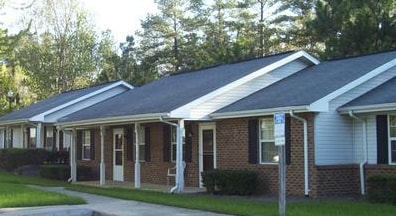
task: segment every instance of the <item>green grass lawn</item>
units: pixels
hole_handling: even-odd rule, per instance
[[[69,187],[72,190],[91,193],[123,199],[154,203],[209,211],[237,215],[278,215],[278,209],[277,202],[268,202],[248,200],[240,198],[224,198],[205,195],[196,195],[186,194],[180,195],[140,190],[132,190],[117,188],[102,188],[82,186],[73,185]],[[323,201],[307,200],[309,201],[292,202],[287,204],[287,215],[294,216],[370,216],[374,215],[389,216],[394,216],[396,213],[396,206],[384,204],[373,204],[361,201],[357,202],[344,200],[332,201]]]
[[[63,186],[72,190],[96,194],[123,199],[140,201],[145,202],[203,210],[236,215],[278,215],[278,210],[277,201],[271,202],[258,201],[253,199],[248,199],[229,197],[189,194],[169,194],[153,191],[137,190],[133,190],[122,188],[104,188],[75,185],[71,185],[63,182],[47,180],[39,178],[17,176],[6,173],[0,172],[0,207],[3,207],[3,200],[12,200],[12,197],[20,197],[14,203],[20,203],[28,199],[26,206],[37,205],[47,205],[52,202],[50,199],[32,204],[34,200],[38,200],[39,195],[35,193],[43,193],[45,197],[59,196],[46,192],[38,191],[30,188],[26,188],[23,184],[34,184],[44,186]],[[289,216],[368,216],[376,215],[389,216],[396,215],[396,206],[385,204],[373,204],[363,201],[333,200],[323,201],[309,200],[303,201],[288,202],[286,211]],[[65,202],[68,198],[63,197],[61,200]]]
[[[58,186],[62,185],[62,183],[35,178],[22,177],[2,172],[0,172],[0,208],[9,207],[26,207],[35,206],[58,205],[83,204],[86,202],[82,199],[77,197],[73,197],[61,194],[54,193],[31,188],[25,185],[27,184],[31,184],[49,186]]]

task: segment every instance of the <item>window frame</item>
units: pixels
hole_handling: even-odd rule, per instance
[[[273,143],[273,145],[276,151],[276,155],[278,155],[278,152],[275,145],[275,139],[273,136],[272,139],[264,139],[262,136],[262,122],[265,121],[271,121],[272,125],[272,132],[274,129],[274,119],[271,117],[267,117],[265,118],[260,118],[258,122],[258,133],[259,150],[258,148],[259,154],[259,164],[264,165],[278,165],[279,163],[280,162],[270,161],[263,161],[263,144],[266,143]]]
[[[139,151],[139,162],[146,162],[146,141],[145,127],[141,127],[143,126],[139,127],[137,131],[138,131]],[[134,137],[133,142],[133,147],[134,151],[133,157],[133,161],[136,161],[136,151],[135,153],[136,147],[136,140]]]
[[[54,138],[54,133],[55,129],[54,128],[50,126],[46,126],[45,143],[45,149],[50,150],[52,150],[54,148],[55,142]]]
[[[170,133],[170,160],[172,163],[176,163],[177,145],[177,127],[171,126]],[[185,156],[185,148],[184,143],[185,145],[185,141],[184,138],[182,142],[183,144],[183,159]],[[174,137],[174,141],[173,139]]]
[[[81,137],[82,141],[81,154],[82,155],[81,159],[85,161],[89,161],[93,159],[91,159],[92,143],[91,144],[92,136],[91,130],[82,130],[81,134],[82,138]],[[88,146],[89,150],[88,158],[85,157],[85,151]],[[89,135],[88,138],[88,142],[86,142],[87,137],[85,136]]]
[[[396,114],[389,114],[388,117],[388,156],[389,164],[392,165],[396,165],[396,159],[395,157],[393,161],[392,158],[392,142],[396,142],[396,134],[393,135],[395,136],[392,136],[391,131],[392,128],[395,128],[394,130],[396,131],[396,123],[395,125],[391,125],[391,118],[395,118],[395,124],[396,122]],[[394,150],[396,153],[396,148]]]

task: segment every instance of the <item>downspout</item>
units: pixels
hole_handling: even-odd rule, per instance
[[[174,126],[177,128],[177,135],[176,156],[176,174],[175,185],[172,189],[171,187],[170,193],[178,192],[179,193],[183,191],[184,187],[184,175],[183,154],[183,147],[184,127],[184,120],[179,120],[178,124],[171,122],[165,121],[161,115],[160,120],[161,122]]]
[[[135,181],[134,186],[136,189],[140,189],[141,187],[141,171],[140,160],[139,155],[140,157],[139,151],[140,153],[139,147],[140,149],[139,140],[139,131],[140,125],[139,123],[135,123],[134,125],[135,143]]]
[[[295,115],[293,111],[290,111],[290,116],[302,122],[303,122],[304,136],[304,178],[304,193],[306,197],[309,197],[309,172],[308,147],[308,127],[307,120],[301,117]]]
[[[361,161],[359,165],[360,173],[361,195],[365,195],[365,180],[364,169],[364,165],[368,162],[367,155],[367,142],[366,121],[361,118],[360,118],[355,115],[354,115],[352,111],[349,111],[349,115],[350,117],[359,121],[362,122],[363,143],[363,161]]]

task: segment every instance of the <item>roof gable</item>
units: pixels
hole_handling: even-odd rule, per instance
[[[325,111],[328,107],[328,102],[333,98],[365,81],[371,77],[379,74],[390,67],[395,65],[396,51],[370,55],[351,58],[328,61],[323,62],[318,65],[307,68],[251,95],[237,102],[215,112],[212,117],[217,118],[245,113],[253,114],[254,111],[261,112],[268,110],[272,111],[274,110],[296,108],[308,111]]]
[[[129,90],[134,87],[123,81],[115,81],[91,87],[68,91],[51,97],[28,106],[17,111],[15,111],[4,116],[0,117],[0,124],[16,122],[36,121],[40,121],[44,115],[54,112],[87,99],[87,97],[99,94],[104,91],[108,89],[113,88],[117,86],[122,86]]]
[[[379,111],[394,110],[396,107],[396,74],[395,77],[391,79],[379,86],[375,88],[363,95],[351,101],[338,109],[342,114],[349,111],[360,112],[368,112]]]

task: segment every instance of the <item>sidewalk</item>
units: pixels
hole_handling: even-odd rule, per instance
[[[155,216],[159,215],[163,216],[170,215],[183,216],[187,215],[200,216],[226,216],[223,214],[218,214],[214,213],[168,206],[125,200],[90,194],[67,190],[61,187],[47,187],[31,186],[36,188],[65,194],[72,196],[80,197],[86,200],[87,204],[81,205],[71,205],[51,206],[37,207],[15,208],[6,208],[0,209],[0,214],[15,216],[36,216],[40,215],[63,216],[89,216],[93,215],[98,216]]]

